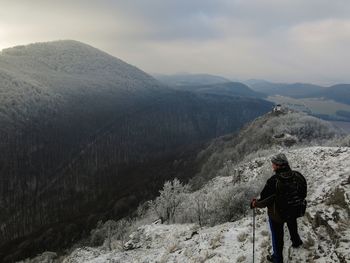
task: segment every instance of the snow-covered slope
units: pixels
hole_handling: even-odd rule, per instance
[[[38,43],[6,49],[0,51],[0,121],[7,121],[4,123],[14,125],[25,121],[29,118],[39,117],[43,111],[55,113],[59,107],[63,107],[69,104],[81,104],[82,97],[90,105],[103,96],[106,103],[116,103],[117,98],[122,101],[130,100],[130,94],[137,93],[138,97],[160,89],[161,85],[153,78],[135,67],[126,63],[119,59],[81,42],[69,40],[63,40],[44,43]]]
[[[293,169],[302,172],[308,181],[308,209],[305,217],[298,219],[301,238],[304,242],[304,247],[297,249],[291,248],[288,232],[285,228],[285,247],[284,252],[285,262],[295,263],[306,262],[332,263],[337,262],[344,263],[350,261],[350,208],[349,204],[350,192],[350,147],[339,148],[331,147],[309,147],[289,150],[285,151]],[[102,248],[95,248],[85,247],[77,249],[63,261],[67,263],[87,262],[91,263],[110,262],[145,262],[248,262],[252,262],[253,249],[252,242],[252,214],[251,214],[235,222],[230,222],[212,227],[200,227],[194,224],[160,225],[162,224],[144,225],[132,234],[124,246],[128,250],[123,250],[115,246],[113,250],[107,251]],[[264,181],[270,165],[269,156],[256,159],[243,161],[239,167],[228,167],[231,176],[215,178],[210,184],[212,187],[225,189],[237,181],[237,175],[240,181],[251,182],[252,186],[263,177]],[[265,211],[257,210],[256,225],[255,262],[266,262],[266,256],[271,250],[270,235]]]
[[[121,60],[106,53],[81,42],[70,40],[57,41],[41,43],[36,43],[24,46],[18,46],[2,50],[0,54],[0,69],[7,69],[17,73],[26,74],[28,78],[33,77],[40,77],[48,83],[52,81],[52,77],[60,78],[61,81],[64,81],[63,77],[69,75],[74,77],[96,79],[100,81],[113,80],[113,81],[127,79],[127,80],[144,84],[144,82],[155,83],[154,79],[145,73],[133,66]]]

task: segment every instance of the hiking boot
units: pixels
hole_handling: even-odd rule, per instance
[[[277,259],[273,256],[275,255],[267,255],[266,259],[268,260],[266,261],[273,262],[277,262]],[[282,261],[278,261],[282,263],[284,262]]]
[[[273,262],[273,255],[267,255],[266,259],[270,262]]]

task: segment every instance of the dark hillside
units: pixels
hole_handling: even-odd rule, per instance
[[[142,201],[153,197],[165,181],[176,176],[188,179],[195,174],[196,166],[192,165],[191,159],[212,138],[238,130],[245,123],[268,111],[271,107],[270,103],[259,99],[208,94],[197,94],[186,91],[175,91],[167,88],[142,71],[97,49],[75,41],[59,41],[17,47],[3,51],[0,56],[0,152],[0,211],[0,262],[10,262],[38,253],[43,250],[62,249],[83,235],[101,219],[118,218],[126,215]]]
[[[241,97],[264,98],[265,94],[258,92],[254,91],[244,84],[237,82],[228,82],[224,83],[220,83],[207,85],[205,85],[185,86],[173,87],[179,90],[189,91],[198,93],[203,94],[222,95],[226,96]]]
[[[207,74],[183,74],[167,75],[157,74],[153,76],[162,83],[172,87],[177,86],[199,85],[206,85],[222,83],[230,82],[230,80],[220,76],[218,76]]]

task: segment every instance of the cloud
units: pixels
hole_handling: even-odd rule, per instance
[[[114,0],[86,1],[80,0],[70,1],[66,0],[56,1],[38,0],[28,1],[20,0],[16,1],[2,0],[2,7],[0,11],[0,48],[33,42],[60,39],[76,39],[95,46],[127,61],[149,72],[170,73],[189,71],[213,73],[235,78],[265,78],[278,81],[309,81],[321,83],[336,81],[350,81],[350,77],[344,72],[350,67],[350,62],[348,49],[350,32],[349,24],[350,16],[350,2],[346,0],[331,1],[327,0],[158,0]]]
[[[346,51],[350,45],[350,18],[348,19],[330,19],[310,22],[301,24],[291,28],[288,35],[291,47],[292,47],[298,52],[295,52],[300,64],[308,74],[313,74],[315,77],[323,75],[322,77],[332,82],[336,81],[336,79],[349,82],[348,72],[350,57],[350,53]]]
[[[290,37],[294,40],[300,45],[304,45],[310,47],[328,48],[328,47],[336,45],[349,45],[350,41],[350,18],[348,19],[330,19],[300,24],[296,26],[291,28],[290,32],[291,36]]]

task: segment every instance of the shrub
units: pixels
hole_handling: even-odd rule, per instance
[[[236,262],[239,263],[245,262],[246,260],[246,256],[242,255],[238,257]]]
[[[247,239],[248,235],[247,233],[243,232],[244,233],[240,233],[237,237],[237,239],[239,242],[243,242]]]
[[[184,185],[176,178],[172,181],[166,181],[163,188],[160,192],[160,196],[155,199],[155,200],[150,202],[150,207],[155,211],[159,218],[161,218],[163,222],[169,222],[167,223],[175,222],[175,217],[182,202],[185,194],[189,191],[189,185]]]
[[[122,219],[118,221],[109,220],[104,223],[101,221],[99,221],[96,228],[91,231],[90,240],[90,246],[102,246],[108,250],[112,250],[112,244],[115,239],[121,242],[121,247],[122,247],[129,232],[129,228],[132,224],[131,220]]]

